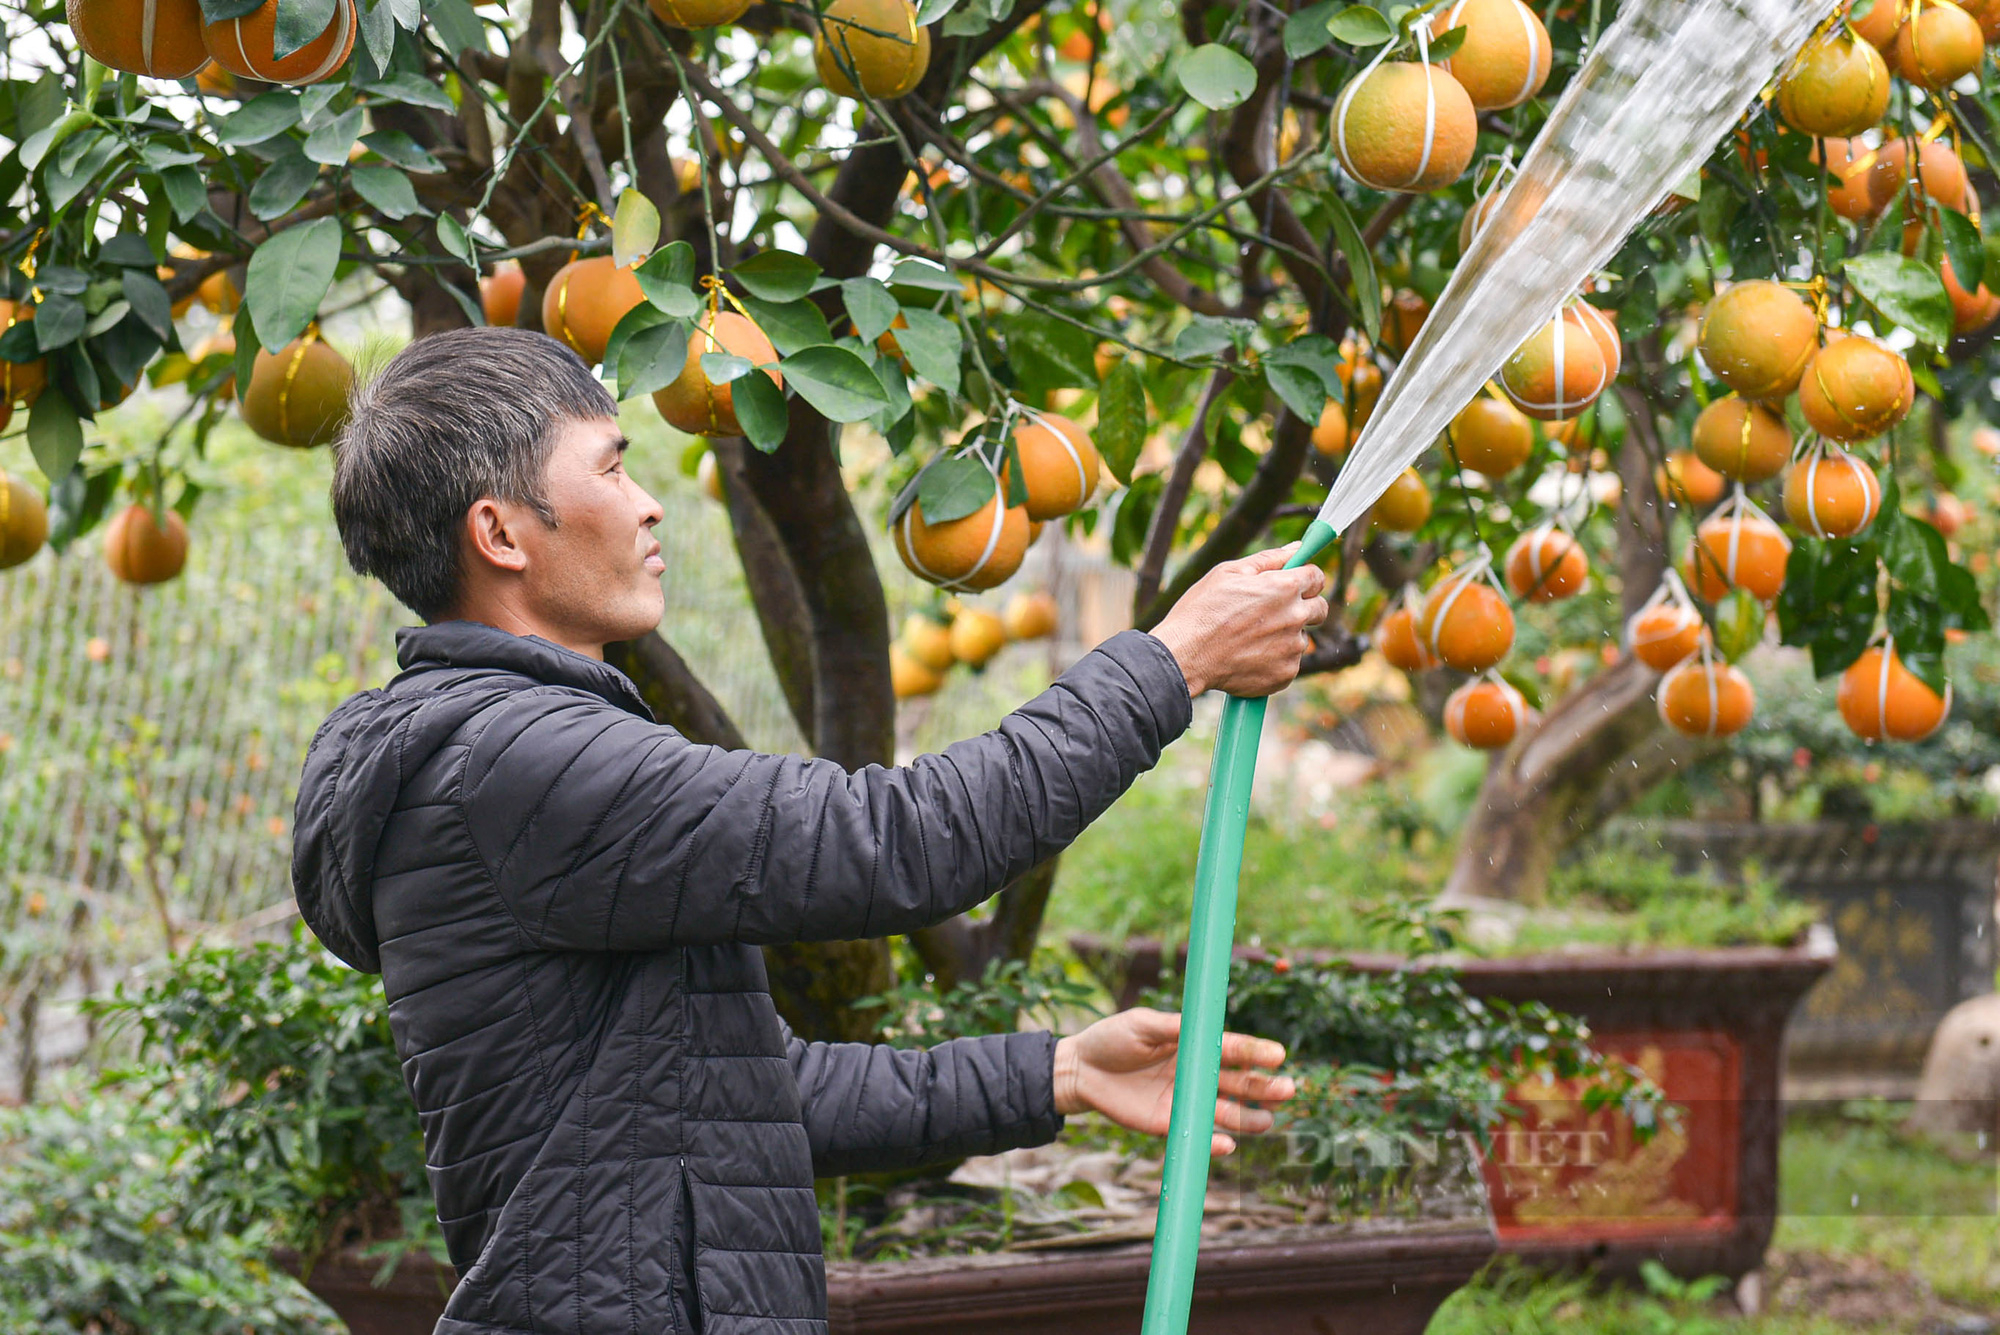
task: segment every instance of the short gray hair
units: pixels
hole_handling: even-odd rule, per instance
[[[400,601],[428,623],[452,613],[460,597],[462,524],[469,509],[483,497],[531,507],[553,528],[557,521],[543,488],[546,464],[559,428],[573,421],[617,417],[617,404],[574,351],[546,335],[517,328],[477,327],[432,334],[409,345],[352,393],[349,420],[336,443],[331,506],[348,560],[357,573],[378,577]]]

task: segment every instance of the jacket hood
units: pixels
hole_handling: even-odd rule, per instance
[[[382,688],[357,693],[339,705],[318,730],[306,756],[295,809],[292,873],[294,892],[303,918],[326,948],[357,969],[378,973],[380,962],[371,901],[376,859],[382,833],[407,781],[470,719],[518,692],[551,685],[583,690],[649,721],[653,718],[634,684],[613,667],[536,636],[520,636],[472,621],[450,621],[398,630],[398,663],[404,670]]]

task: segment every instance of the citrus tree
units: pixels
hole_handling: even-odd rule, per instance
[[[704,481],[725,503],[773,667],[808,744],[848,767],[892,760],[896,696],[933,688],[941,664],[992,652],[992,622],[892,628],[871,545],[886,538],[915,573],[961,594],[1003,584],[1047,523],[1062,523],[1135,571],[1134,621],[1149,627],[1215,563],[1300,531],[1467,241],[1599,31],[1609,7],[1471,0],[1416,6],[1045,0],[513,0],[77,0],[9,5],[0,107],[0,418],[15,410],[43,477],[0,486],[0,556],[10,563],[99,527],[114,571],[138,583],[176,574],[199,493],[175,468],[227,411],[276,444],[309,449],[336,434],[351,373],[317,319],[387,287],[407,303],[415,333],[480,321],[543,328],[710,448]],[[1497,753],[1452,891],[1532,895],[1581,798],[1656,742],[1657,722],[1723,735],[1751,706],[1729,661],[1765,633],[1767,608],[1822,669],[1888,678],[1869,729],[1912,736],[1942,682],[1942,636],[1983,626],[1976,590],[1935,523],[1950,483],[1934,450],[1948,423],[1989,394],[1982,329],[1994,318],[1971,174],[1990,122],[1978,84],[1989,20],[1936,0],[1869,0],[1824,25],[1780,87],[1538,335],[1328,560],[1341,615],[1318,635],[1308,671],[1351,665],[1372,645],[1416,673],[1453,734]],[[878,943],[772,951],[774,991],[804,1033],[854,1036],[867,1022],[843,1000],[886,990],[889,953]],[[932,929],[913,944],[945,984],[1032,943],[1053,870],[1005,890],[991,916]],[[737,728],[658,635],[616,651],[662,717],[697,739],[740,745]],[[1515,607],[1527,636],[1550,645],[1603,642],[1635,615],[1631,651],[1557,700],[1515,647]],[[182,405],[156,448],[117,457],[91,426],[143,380]],[[842,458],[879,458],[889,505],[855,500]],[[176,321],[194,301],[233,319],[197,345]],[[1046,632],[1047,606],[1020,604],[998,631]]]

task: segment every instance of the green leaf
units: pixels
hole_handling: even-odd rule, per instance
[[[373,67],[372,73],[385,69],[392,58],[395,40],[396,26],[391,5],[385,0],[357,0],[360,43]]]
[[[940,21],[956,7],[960,0],[924,0],[917,17],[918,27],[927,27]]]
[[[1164,486],[1164,475],[1158,471],[1135,477],[1130,486],[1119,495],[1113,519],[1110,545],[1113,561],[1129,566],[1142,549],[1153,514],[1157,508]]]
[[[1178,333],[1174,346],[1175,357],[1187,360],[1216,356],[1232,348],[1241,348],[1255,329],[1255,322],[1233,318],[1214,317],[1198,314]]]
[[[620,399],[654,393],[676,380],[684,372],[690,328],[680,320],[668,319],[632,334],[622,348],[616,364]]]
[[[451,213],[439,214],[436,224],[436,230],[440,243],[448,253],[470,266],[476,267],[476,259],[472,240],[461,223]]]
[[[1093,438],[1104,462],[1121,485],[1131,485],[1131,472],[1145,443],[1147,427],[1146,402],[1141,374],[1131,362],[1121,359],[1101,382],[1098,403],[1098,422]]]
[[[1358,223],[1336,190],[1328,188],[1318,196],[1332,219],[1337,243],[1346,260],[1355,295],[1357,308],[1370,342],[1379,341],[1381,318],[1381,283],[1376,271],[1372,254]]]
[[[174,166],[162,170],[158,175],[175,221],[184,224],[199,215],[207,206],[206,182],[201,173],[191,166]]]
[[[1899,588],[1892,588],[1885,619],[1887,629],[1895,641],[1896,654],[1905,667],[1941,695],[1947,685],[1943,662],[1944,623],[1939,606],[1934,600],[1916,595]]]
[[[425,215],[429,213],[418,201],[408,177],[398,168],[386,165],[370,164],[350,168],[350,180],[357,194],[379,212],[392,219],[400,219],[414,214]]]
[[[361,130],[364,114],[361,108],[354,107],[320,124],[309,133],[304,143],[303,152],[307,158],[322,165],[338,167],[345,164]]]
[[[282,59],[298,51],[323,35],[334,21],[337,9],[344,0],[275,0],[273,36],[273,57]]]
[[[835,341],[818,306],[806,298],[784,303],[764,302],[752,295],[743,298],[745,308],[770,340],[781,356],[789,356],[808,347],[830,345]]]
[[[870,419],[875,428],[886,437],[897,422],[905,418],[913,407],[907,380],[897,358],[877,353],[871,348],[869,352],[873,353],[872,368],[888,405]]]
[[[1377,10],[1365,5],[1352,5],[1332,16],[1327,25],[1333,37],[1346,44],[1359,47],[1375,46],[1392,40],[1396,34],[1396,27]]]
[[[243,302],[262,347],[280,348],[299,336],[314,317],[331,284],[338,263],[342,236],[339,221],[329,216],[281,231],[259,245],[248,262]]]
[[[634,271],[642,291],[650,303],[669,314],[684,319],[693,319],[701,310],[701,299],[692,289],[695,260],[693,250],[686,242],[675,241],[657,251]]]
[[[1776,602],[1782,643],[1810,649],[1816,676],[1824,677],[1843,671],[1865,650],[1874,632],[1877,609],[1878,549],[1873,541],[1829,540],[1801,537],[1789,557],[1785,583]]]
[[[902,312],[909,328],[896,331],[897,343],[917,374],[955,396],[961,388],[962,333],[956,324],[935,312],[919,307],[904,307]]]
[[[943,269],[926,261],[911,258],[900,261],[891,269],[889,285],[952,293],[963,291],[961,282]]]
[[[783,442],[788,428],[788,412],[784,393],[767,375],[757,374],[743,379],[734,386],[731,393],[731,408],[751,445],[765,453],[772,453]]]
[[[377,130],[363,136],[360,141],[364,147],[387,161],[408,171],[419,174],[434,174],[444,171],[442,163],[408,134],[399,130]]]
[[[1096,341],[1092,333],[1069,322],[1036,312],[1016,317],[1007,331],[1008,358],[1023,381],[1032,379],[1059,387],[1090,388],[1097,383],[1095,360]]]
[[[164,340],[172,335],[171,301],[163,285],[151,269],[128,268],[121,274],[121,285],[124,298],[138,318]]]
[[[47,294],[36,308],[33,324],[38,351],[45,353],[73,342],[82,335],[88,322],[87,310],[83,303],[72,295],[56,292]]]
[[[838,346],[810,347],[783,359],[778,366],[786,381],[807,403],[831,421],[843,423],[865,420],[886,406],[887,400],[872,369],[856,354]]]
[[[1191,98],[1202,105],[1216,111],[1228,110],[1242,103],[1256,87],[1256,71],[1250,61],[1228,46],[1218,43],[1209,43],[1192,49],[1180,62],[1178,74],[1182,86]]]
[[[647,196],[628,186],[619,196],[612,224],[612,253],[615,265],[628,269],[648,256],[656,245],[661,231],[661,218],[657,208]]]
[[[1316,2],[1294,12],[1287,18],[1283,33],[1283,43],[1287,56],[1294,60],[1299,60],[1318,52],[1330,43],[1333,37],[1328,23],[1339,7],[1339,0],[1316,0]]]
[[[748,292],[767,301],[782,303],[804,297],[811,291],[821,272],[820,266],[803,256],[775,249],[761,252],[737,265],[729,271]]]
[[[846,280],[841,283],[843,301],[858,336],[863,342],[872,343],[883,333],[889,330],[899,312],[898,304],[886,286],[872,278],[860,277]]]
[[[1897,253],[1875,252],[1849,258],[1842,267],[1858,293],[1885,317],[1906,328],[1928,345],[1942,347],[1953,335],[1953,307],[1938,274],[1921,263]]]
[[[1428,57],[1433,62],[1447,60],[1459,50],[1465,42],[1468,30],[1463,24],[1448,30],[1428,43]]]
[[[614,326],[607,340],[602,366],[608,369],[617,367],[621,360],[626,342],[642,331],[669,322],[672,318],[647,303],[641,303],[625,313]]]
[[[63,393],[51,388],[39,394],[29,412],[26,434],[31,453],[44,476],[53,482],[67,476],[75,466],[82,453],[84,442],[81,423],[75,408]]]
[[[1967,293],[1976,293],[1985,276],[1985,248],[1978,226],[1963,213],[1940,207],[1938,211],[1941,222],[1945,252],[1955,279]]]
[[[700,353],[699,363],[702,373],[712,386],[729,384],[751,373],[755,366],[749,359],[726,351]]]
[[[261,7],[263,0],[200,0],[200,8],[206,22],[220,22],[248,15]]]
[[[294,210],[315,183],[320,167],[295,149],[267,166],[252,187],[248,199],[252,215],[267,222],[276,219]]]
[[[1727,663],[1736,663],[1762,640],[1767,616],[1765,607],[1748,589],[1732,589],[1715,607],[1715,645]]]
[[[455,58],[466,50],[485,51],[489,50],[483,24],[466,0],[426,0],[424,9],[439,40]]]
[[[1901,512],[1897,490],[1889,490],[1884,497],[1884,502],[1873,532],[1881,545],[1883,562],[1892,580],[1907,591],[1921,597],[1936,600],[1941,596],[1943,569],[1951,564],[1943,537],[1934,526]]]
[[[452,113],[458,108],[442,87],[413,73],[398,73],[364,86],[364,92],[387,99],[446,113]]]
[[[971,457],[961,456],[938,460],[925,469],[917,481],[916,499],[926,524],[938,524],[964,518],[976,513],[992,500],[996,491],[996,477],[982,461]]]
[[[104,263],[124,268],[139,268],[151,273],[157,262],[153,252],[145,237],[137,232],[121,232],[107,239],[99,249],[98,258]]]

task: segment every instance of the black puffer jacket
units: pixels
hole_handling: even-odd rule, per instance
[[[1136,632],[1115,637],[993,731],[901,769],[848,772],[829,762],[701,747],[653,721],[629,679],[602,663],[544,641],[465,621],[401,632],[401,675],[340,705],[308,751],[297,807],[294,885],[306,922],[345,961],[384,976],[396,1041],[422,1121],[440,1217],[461,1280],[439,1331],[745,1335],[825,1331],[824,1268],[812,1178],[1044,1142],[1061,1127],[1051,1091],[1053,1037],[1039,1033],[956,1041],[925,1051],[804,1043],[791,1036],[770,1001],[759,944],[901,934],[961,913],[1073,839],[1186,727],[1191,708],[1179,669],[1160,641]]]

